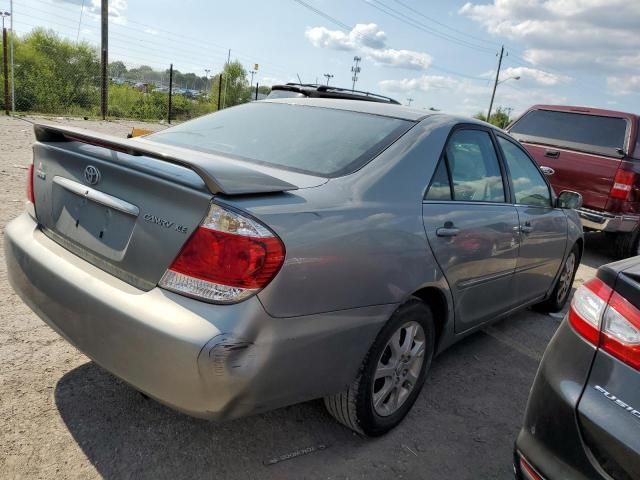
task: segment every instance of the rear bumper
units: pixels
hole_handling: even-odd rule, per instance
[[[551,341],[543,357],[530,394],[525,415],[524,425],[517,438],[515,447],[516,455],[520,453],[542,478],[549,480],[564,479],[584,480],[598,478],[608,478],[592,459],[584,444],[576,415],[576,409],[595,354],[595,348],[580,338],[565,319]],[[517,478],[525,479],[517,462],[513,465]]]
[[[30,216],[25,214],[10,223],[5,230],[5,251],[9,281],[16,292],[47,324],[101,366],[148,395],[176,409],[195,416],[214,419],[228,419],[279,407],[343,390],[355,377],[361,362],[381,325],[393,311],[394,305],[369,307],[325,314],[275,320],[268,315],[256,296],[236,305],[211,305],[156,288],[145,293],[95,267],[64,249],[44,235]]]
[[[577,210],[582,222],[583,228],[587,230],[609,232],[617,232],[624,233],[633,231],[637,227],[640,222],[640,217],[631,215],[619,215],[582,208]]]

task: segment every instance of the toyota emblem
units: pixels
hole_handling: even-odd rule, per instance
[[[84,171],[84,177],[87,183],[91,185],[95,185],[100,182],[101,174],[99,170],[95,167],[89,164]]]

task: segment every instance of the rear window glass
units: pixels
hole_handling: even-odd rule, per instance
[[[272,103],[250,103],[213,113],[154,134],[148,137],[153,141],[237,158],[263,164],[311,174],[332,177],[353,172],[368,162],[409,129],[415,123],[405,120],[336,109]]]
[[[617,155],[616,149],[624,148],[627,123],[625,119],[621,118],[590,115],[577,113],[541,110],[533,110],[528,113],[511,128],[511,133],[548,140],[555,145],[562,146],[575,147],[579,149],[601,153]]]

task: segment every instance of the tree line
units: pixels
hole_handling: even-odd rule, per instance
[[[38,28],[25,35],[14,37],[14,59],[15,103],[17,111],[63,115],[98,116],[100,109],[100,59],[98,49],[86,42],[76,43],[60,37],[54,31]],[[145,65],[129,69],[122,61],[113,61],[109,66],[109,116],[121,118],[133,118],[147,120],[167,119],[168,99],[169,69],[161,71]],[[174,92],[179,91],[187,94],[173,96],[172,105],[172,119],[186,119],[218,110],[218,91],[222,74],[223,105],[227,107],[250,101],[253,93],[247,79],[247,72],[240,62],[236,61],[225,64],[224,71],[210,78],[174,70],[173,75]],[[0,99],[4,98],[4,79],[0,70]],[[261,93],[268,93],[269,88],[260,87]]]

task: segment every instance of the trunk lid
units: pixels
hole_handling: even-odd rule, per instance
[[[297,181],[301,187],[321,183],[326,179],[285,172],[279,177],[259,167],[254,168],[226,158],[132,139],[127,140],[71,128],[36,125],[37,143],[33,146],[35,208],[38,220],[45,234],[83,259],[142,290],[148,290],[154,287],[208,211],[213,194],[230,195],[279,192],[297,189],[298,185],[286,180]]]

